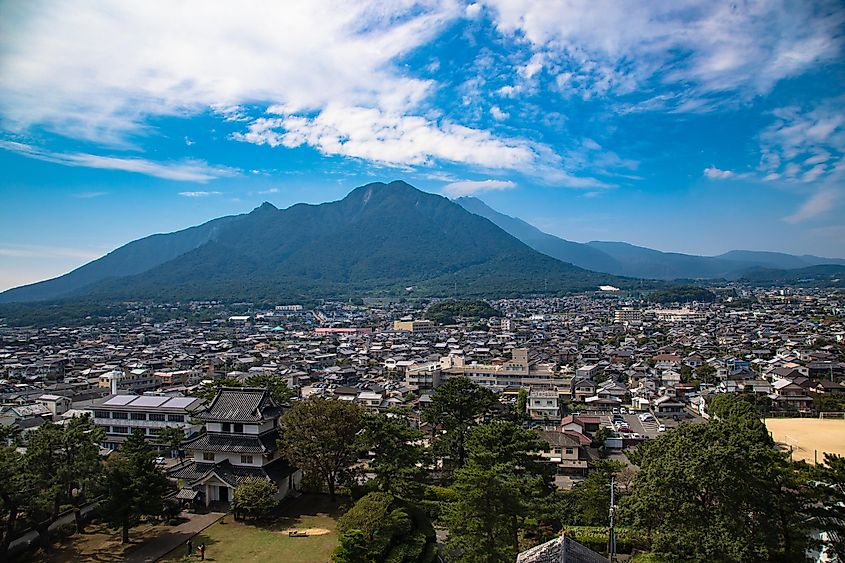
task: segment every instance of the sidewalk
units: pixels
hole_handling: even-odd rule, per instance
[[[154,562],[180,546],[184,546],[188,539],[196,535],[216,522],[223,517],[225,513],[215,512],[205,514],[194,514],[184,513],[179,516],[190,518],[190,520],[142,544],[126,555],[125,562],[130,563],[147,563]]]

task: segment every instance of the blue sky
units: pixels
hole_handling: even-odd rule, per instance
[[[733,249],[760,249],[845,257],[845,67],[842,62],[845,8],[841,2],[717,2],[703,1],[643,2],[491,0],[477,3],[394,1],[273,3],[188,1],[100,2],[95,1],[0,2],[0,289],[55,276],[140,236],[180,229],[222,215],[246,212],[266,200],[278,206],[338,199],[360,184],[402,178],[425,190],[450,196],[477,195],[493,207],[572,241],[619,240],[670,251],[716,254]]]

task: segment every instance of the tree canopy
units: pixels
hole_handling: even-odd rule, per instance
[[[362,410],[357,404],[337,400],[313,396],[303,401],[299,401],[282,417],[280,447],[287,459],[294,465],[319,477],[326,485],[333,502],[336,497],[336,487],[339,480],[357,460],[356,437],[361,428]]]

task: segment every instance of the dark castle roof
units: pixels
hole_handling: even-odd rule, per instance
[[[257,388],[222,387],[208,408],[194,415],[197,419],[205,421],[238,422],[254,422],[258,423],[276,418],[283,412],[283,408],[275,403],[267,389]]]

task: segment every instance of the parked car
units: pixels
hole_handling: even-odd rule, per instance
[[[664,432],[666,431],[666,427],[664,424],[660,424],[658,428],[658,432]]]
[[[160,465],[164,465],[166,460],[165,461],[165,457],[160,456],[155,458],[155,464]]]
[[[620,414],[627,414],[628,412],[626,408],[624,407],[620,407],[619,410]]]
[[[635,432],[633,432],[630,436],[631,439],[635,439],[638,440],[642,439],[642,437],[639,433]]]

